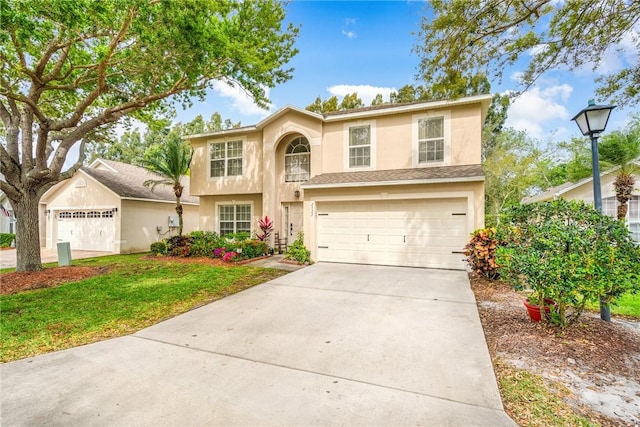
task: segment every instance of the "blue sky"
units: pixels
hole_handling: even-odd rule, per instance
[[[241,121],[243,125],[255,124],[268,115],[287,105],[303,108],[313,102],[318,95],[323,99],[336,95],[340,100],[345,94],[357,92],[367,106],[377,93],[382,93],[387,101],[390,92],[408,84],[423,84],[415,79],[420,58],[411,50],[417,42],[421,18],[426,14],[426,4],[421,1],[303,1],[295,0],[287,6],[287,20],[301,26],[296,46],[300,51],[290,64],[295,70],[290,81],[270,90],[269,94],[272,104],[270,111],[260,110],[242,92],[222,84],[210,91],[205,102],[197,102],[188,110],[178,110],[177,121],[188,122],[200,113],[207,120],[214,111],[235,122]],[[528,91],[515,100],[510,108],[507,125],[523,131],[545,143],[566,140],[574,136],[580,136],[577,126],[569,120],[594,97],[594,81],[597,76],[590,67],[572,72],[558,70],[547,73]],[[630,36],[617,50],[612,49],[597,67],[600,72],[615,70],[627,61],[638,61]],[[505,71],[503,83],[492,82],[492,92],[502,92],[518,89],[516,77],[525,67],[527,58],[522,58],[522,66]],[[628,122],[631,114],[640,112],[640,107],[616,109],[612,114],[607,130],[623,128]]]

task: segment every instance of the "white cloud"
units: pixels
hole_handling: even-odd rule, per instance
[[[556,120],[570,120],[570,114],[563,104],[568,101],[573,89],[569,84],[562,84],[545,87],[535,86],[523,93],[513,101],[508,111],[508,117],[506,121],[506,126],[524,131],[532,137],[539,138],[544,135],[544,126]]]
[[[231,99],[231,109],[238,112],[243,115],[265,117],[269,114],[269,110],[264,110],[255,104],[254,99],[238,85],[231,86],[225,82],[221,81],[216,81],[213,86],[213,91],[216,95]],[[270,88],[264,88],[267,99],[269,96]],[[275,107],[271,104],[271,110]]]
[[[352,39],[357,37],[357,34],[353,31],[347,31],[343,29],[342,30],[342,34],[346,36],[347,38]]]
[[[357,33],[349,28],[353,26],[357,23],[355,18],[346,18],[343,26],[341,30],[342,34],[346,36],[347,38],[352,39],[357,37]]]
[[[369,85],[351,85],[341,84],[332,86],[327,89],[330,94],[340,97],[356,92],[358,96],[366,106],[370,105],[377,94],[382,94],[385,101],[388,101],[390,93],[396,91],[396,88],[381,87],[377,87]]]

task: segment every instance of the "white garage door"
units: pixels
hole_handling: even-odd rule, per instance
[[[70,242],[71,249],[76,250],[107,251],[111,252],[114,248],[115,220],[112,210],[77,210],[75,211],[60,211],[57,215],[58,224],[57,231],[57,242]]]
[[[464,269],[462,250],[469,237],[467,211],[467,198],[453,199],[403,200],[360,202],[318,203],[318,257],[319,261],[457,269]]]

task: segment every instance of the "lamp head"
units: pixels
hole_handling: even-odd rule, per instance
[[[605,130],[611,111],[617,106],[601,105],[596,105],[593,99],[588,102],[589,103],[588,107],[579,112],[576,116],[571,119],[575,121],[583,135],[592,137],[597,136]]]

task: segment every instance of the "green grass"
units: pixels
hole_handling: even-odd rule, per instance
[[[129,334],[181,313],[236,292],[280,276],[287,273],[279,270],[240,266],[218,267],[208,265],[161,261],[134,254],[104,257],[73,261],[73,265],[103,268],[108,272],[77,282],[64,284],[54,288],[41,289],[0,296],[0,322],[2,330],[0,341],[0,361],[5,362]]]
[[[568,426],[598,426],[588,420],[575,414],[570,406],[562,400],[562,396],[571,395],[570,391],[558,383],[547,385],[543,378],[524,370],[516,369],[497,359],[494,367],[506,411],[519,426],[538,426],[542,427],[555,426],[561,427]]]
[[[640,319],[640,292],[635,294],[625,294],[620,297],[615,303],[611,305],[611,311],[612,315],[619,315],[631,317]],[[597,303],[587,304],[587,309],[594,311],[599,311],[599,307]]]

